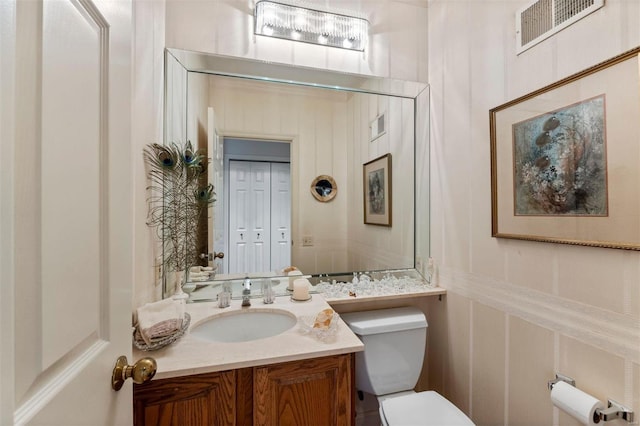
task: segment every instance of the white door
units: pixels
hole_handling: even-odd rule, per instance
[[[132,227],[133,209],[130,133],[131,29],[132,6],[130,1],[85,0],[29,1],[1,0],[0,5],[0,39],[2,55],[0,62],[0,248],[0,275],[3,289],[0,293],[0,424],[93,425],[130,425],[132,421],[132,386],[130,380],[119,393],[111,390],[111,372],[119,355],[131,356]]]
[[[270,270],[270,260],[271,256],[270,251],[271,211],[271,178],[270,163],[262,162],[251,162],[251,209],[248,210],[251,227],[250,256],[252,263],[250,264],[251,272],[258,272]]]
[[[251,164],[248,162],[241,162],[231,161],[229,171],[229,206],[230,210],[229,217],[229,248],[226,254],[228,261],[229,269],[228,273],[238,273],[251,272],[248,270],[249,252],[248,247],[250,238],[248,232],[250,226],[249,221],[250,195],[250,184]]]
[[[216,201],[209,207],[208,212],[209,223],[208,250],[210,256],[217,252],[224,253],[224,216],[223,203],[224,199],[223,194],[224,183],[223,138],[220,138],[218,130],[216,126],[215,114],[213,108],[208,107],[208,151],[210,159],[209,174],[208,173],[209,183],[213,185],[216,193]],[[218,273],[225,273],[223,262],[213,258],[212,267],[214,263],[218,265]]]
[[[271,217],[272,236],[271,243],[271,270],[283,269],[291,264],[291,233],[290,229],[291,215],[290,163],[271,163],[272,200]]]
[[[229,161],[229,186],[230,190],[229,205],[230,240],[228,257],[229,265],[229,273],[249,273],[266,271],[270,270],[270,218],[271,188],[270,163],[263,162]]]

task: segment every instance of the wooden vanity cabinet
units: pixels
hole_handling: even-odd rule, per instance
[[[236,392],[236,371],[226,371],[152,381],[144,385],[134,385],[134,425],[164,426],[175,425],[235,425],[236,415],[236,405],[234,400]]]
[[[134,422],[136,426],[147,425],[159,426],[174,425],[188,426],[217,425],[254,425],[258,426],[315,425],[349,426],[354,424],[355,413],[354,400],[354,354],[340,355],[220,372],[151,381],[145,385],[134,385]]]
[[[254,409],[253,418],[255,426],[282,425],[351,425],[353,421],[354,403],[352,391],[353,387],[353,361],[351,355],[342,355],[253,368],[254,392]]]

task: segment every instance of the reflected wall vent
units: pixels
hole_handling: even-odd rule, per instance
[[[519,10],[516,14],[516,36],[517,40],[516,53],[519,54],[600,8],[604,6],[604,0],[538,0]]]
[[[386,133],[386,124],[385,113],[382,113],[375,118],[370,124],[370,141],[374,141],[381,136]]]

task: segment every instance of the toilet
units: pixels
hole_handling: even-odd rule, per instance
[[[452,426],[475,425],[472,421],[454,405],[435,391],[413,392],[422,368],[428,323],[422,311],[412,307],[406,307],[340,314],[341,317],[351,329],[364,343],[364,351],[356,354],[356,389],[378,396],[381,424],[393,426],[405,425],[418,426]]]

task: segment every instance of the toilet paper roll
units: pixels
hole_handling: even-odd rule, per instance
[[[573,417],[585,425],[595,425],[599,423],[599,418],[596,410],[605,408],[604,404],[599,400],[592,396],[563,381],[559,381],[558,383],[554,384],[551,393],[551,399],[553,404]]]

